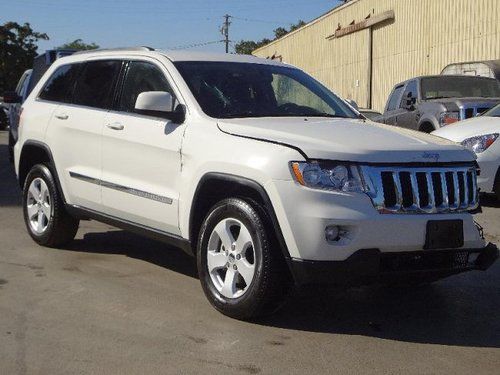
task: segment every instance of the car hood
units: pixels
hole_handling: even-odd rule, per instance
[[[471,161],[475,159],[475,155],[461,146],[447,140],[424,133],[414,131],[357,119],[311,118],[282,118],[252,118],[220,120],[217,125],[221,131],[234,135],[252,138],[287,145],[301,150],[308,158],[377,163],[400,163],[459,162]]]
[[[457,142],[461,142],[466,139],[471,137],[495,133],[500,133],[500,117],[493,117],[481,116],[458,122],[454,124],[443,127],[433,132],[431,134]]]

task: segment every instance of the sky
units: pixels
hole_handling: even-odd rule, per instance
[[[154,0],[117,1],[112,0],[0,0],[0,24],[10,21],[21,23],[29,22],[35,31],[48,33],[50,40],[38,42],[40,52],[80,38],[87,42],[93,42],[104,48],[145,45],[163,49],[180,48],[195,45],[192,49],[224,52],[224,43],[201,44],[223,40],[220,30],[225,13],[232,15],[229,38],[235,42],[242,40],[258,40],[265,37],[272,38],[274,29],[280,26],[287,27],[301,19],[307,22],[319,16],[338,5],[337,0]]]

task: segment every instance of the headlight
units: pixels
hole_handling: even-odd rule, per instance
[[[477,154],[482,152],[492,145],[499,136],[498,132],[492,134],[482,135],[465,139],[461,144],[467,148],[471,150]]]
[[[329,190],[351,192],[364,192],[360,171],[357,166],[343,163],[321,162],[314,161],[312,162],[291,162],[292,174],[297,182],[302,185],[311,188]]]
[[[441,127],[444,126],[460,121],[460,117],[458,112],[444,112],[440,114],[439,121]]]

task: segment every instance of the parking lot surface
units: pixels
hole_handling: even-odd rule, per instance
[[[409,373],[500,374],[500,262],[496,263],[489,271],[462,274],[422,288],[403,289],[374,286],[345,290],[307,289],[293,294],[282,311],[271,317],[252,323],[236,321],[219,314],[207,302],[198,281],[193,260],[179,250],[93,221],[83,221],[75,241],[64,249],[43,248],[34,243],[25,230],[20,203],[20,193],[12,167],[7,158],[7,134],[0,131],[0,374],[174,374],[219,373],[224,374]],[[487,199],[483,211],[476,219],[484,228],[488,240],[500,244],[500,205]]]

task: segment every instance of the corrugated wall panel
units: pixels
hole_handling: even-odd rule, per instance
[[[358,22],[370,14],[376,15],[388,10],[395,10],[395,20],[373,27],[373,108],[382,110],[388,95],[394,84],[417,75],[438,74],[449,63],[476,60],[500,59],[500,0],[354,0],[311,23],[299,30],[254,52],[256,56],[267,57],[281,54],[283,61],[302,68],[344,97],[355,100],[362,106],[366,106],[368,98],[368,47],[369,33],[368,29],[327,41],[326,36],[333,34],[338,25],[345,27],[353,21]]]

